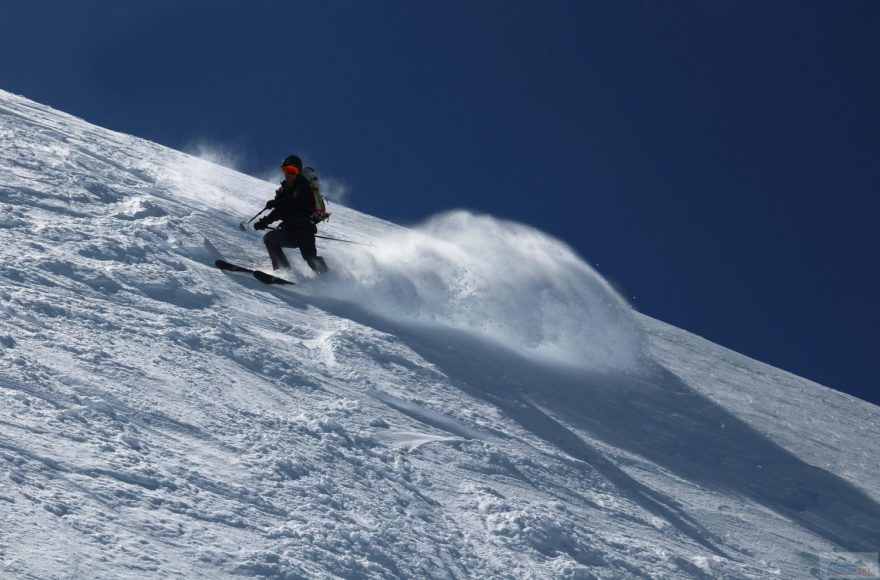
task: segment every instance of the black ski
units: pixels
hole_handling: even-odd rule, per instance
[[[252,272],[254,277],[258,280],[264,283],[269,284],[282,284],[291,285],[296,284],[289,280],[284,279],[262,271],[256,270]]]
[[[294,282],[281,278],[265,272],[248,268],[231,263],[221,259],[215,260],[215,266],[223,270],[237,272],[251,273],[257,280],[267,284],[279,284],[294,285]]]
[[[215,266],[223,270],[241,272],[253,273],[255,271],[252,269],[243,267],[226,261],[221,259],[215,260]]]

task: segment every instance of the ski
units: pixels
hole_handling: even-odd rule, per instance
[[[243,267],[226,261],[221,259],[215,260],[215,266],[223,270],[239,272],[244,272],[251,273],[255,271],[249,268]]]
[[[275,276],[266,272],[256,270],[252,272],[252,273],[255,278],[260,281],[267,284],[284,284],[291,285],[296,284],[289,280]]]
[[[296,283],[262,271],[253,269],[234,264],[221,259],[215,260],[215,266],[222,270],[237,272],[250,273],[258,280],[267,284],[280,284],[293,285]]]

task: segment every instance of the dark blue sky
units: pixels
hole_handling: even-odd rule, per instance
[[[639,310],[766,362],[879,404],[880,306],[877,221],[880,205],[880,5],[873,0],[839,2],[781,1],[467,1],[176,2],[158,0],[148,3],[37,0],[5,6],[0,24],[0,87],[108,127],[182,149],[204,141],[237,152],[242,171],[262,176],[292,151],[349,186],[349,206],[406,224],[450,208],[463,207],[534,225],[568,242],[617,286]]]

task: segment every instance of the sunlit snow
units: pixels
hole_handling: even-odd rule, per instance
[[[373,245],[318,241],[332,272],[316,279],[292,250],[296,287],[278,287],[212,267],[217,257],[264,269],[270,265],[258,233],[240,231],[237,224],[259,210],[277,186],[205,160],[98,127],[0,90],[0,576],[7,578],[277,577],[282,578],[829,578],[825,563],[857,553],[876,558],[880,540],[879,408],[737,354],[636,312],[572,248],[530,227],[456,209],[407,229],[332,202],[333,216],[320,233]]]

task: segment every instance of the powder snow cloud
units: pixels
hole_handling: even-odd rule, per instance
[[[629,305],[611,286],[567,245],[531,227],[461,210],[441,214],[410,230],[397,230],[376,241],[372,248],[357,247],[333,248],[335,267],[341,271],[342,282],[333,284],[334,292],[390,319],[442,325],[470,331],[537,358],[592,369],[635,370],[643,358],[643,338]]]

